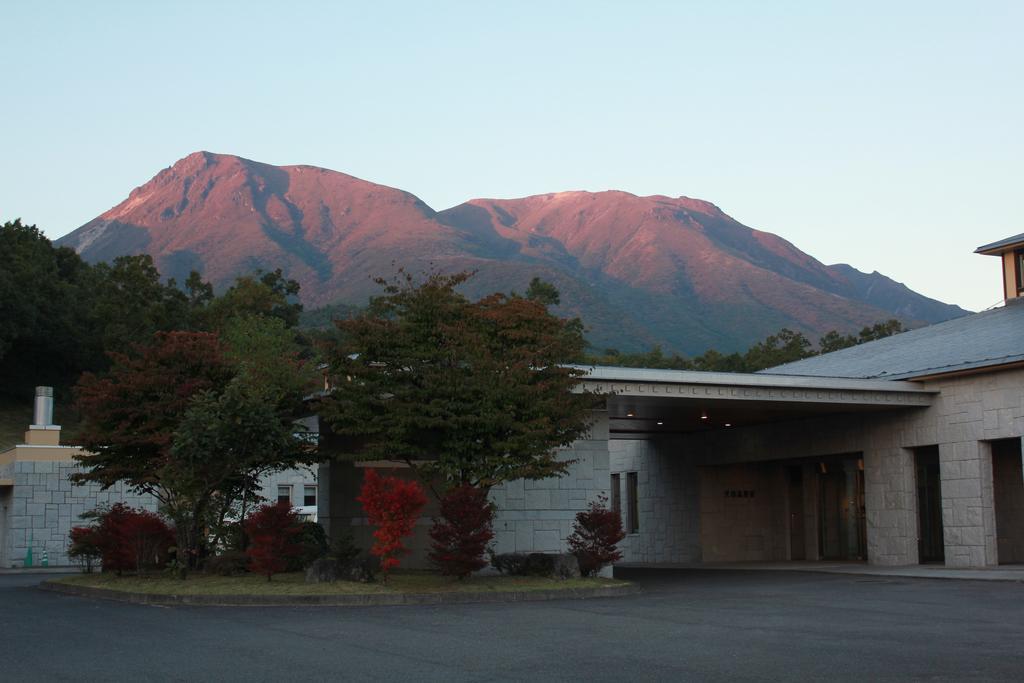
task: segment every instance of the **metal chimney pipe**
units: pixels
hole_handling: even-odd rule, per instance
[[[35,390],[35,396],[33,425],[40,426],[51,426],[53,418],[53,388],[46,386],[37,386]]]

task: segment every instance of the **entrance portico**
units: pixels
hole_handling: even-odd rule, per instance
[[[916,542],[913,471],[869,477],[882,469],[882,454],[861,439],[868,425],[923,411],[931,405],[937,392],[911,382],[712,373],[599,367],[590,370],[585,386],[608,394],[611,486],[631,532],[623,546],[627,562],[762,561],[817,559],[866,559],[879,564],[915,564],[908,547]],[[891,496],[894,486],[906,495]]]

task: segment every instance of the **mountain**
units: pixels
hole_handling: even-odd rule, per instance
[[[562,292],[562,313],[582,316],[593,345],[639,351],[660,343],[665,349],[697,354],[711,347],[724,351],[742,349],[784,326],[802,331],[814,338],[831,329],[847,332],[894,316],[913,326],[965,315],[964,309],[929,299],[880,274],[865,274],[845,264],[826,266],[778,236],[745,227],[708,202],[684,197],[641,197],[623,192],[562,192],[509,200],[475,199],[438,213],[410,193],[313,166],[272,166],[230,155],[197,152],[186,157],[131,192],[126,200],[59,240],[93,263],[125,254],[151,253],[163,275],[183,280],[193,268],[221,288],[241,273],[279,268],[302,284],[302,300],[308,308],[338,302],[361,303],[378,291],[371,278],[390,275],[401,265],[414,272],[432,267],[444,270],[477,269],[478,275],[468,284],[470,296],[497,290],[524,290],[534,275],[550,281]]]

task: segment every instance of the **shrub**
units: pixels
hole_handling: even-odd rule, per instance
[[[299,540],[302,529],[296,513],[287,502],[262,505],[245,520],[245,530],[249,538],[249,545],[246,551],[253,572],[265,575],[268,581],[272,580],[272,575],[287,570],[290,561],[301,556],[303,548]]]
[[[622,558],[622,554],[617,548],[616,544],[625,538],[620,515],[607,507],[607,497],[602,495],[595,501],[591,503],[588,509],[577,513],[573,532],[568,539],[569,550],[578,558],[581,572],[585,575],[593,575],[604,566]]]
[[[323,527],[319,523],[309,521],[300,523],[300,532],[298,536],[298,542],[302,548],[301,554],[294,560],[290,568],[297,571],[309,566],[316,560],[327,555],[330,548],[328,539]]]
[[[174,543],[174,532],[159,515],[152,512],[132,508],[118,502],[108,508],[94,511],[87,516],[97,519],[98,523],[93,529],[93,541],[100,554],[103,571],[114,571],[119,574],[126,570],[141,573],[146,569],[166,564],[170,549]],[[85,533],[79,532],[80,538]]]
[[[500,554],[491,554],[491,566],[502,574],[513,575],[524,575],[528,556],[524,553],[504,553]]]
[[[330,546],[328,552],[328,556],[344,566],[352,564],[362,551],[359,547],[355,545],[352,535],[346,531],[342,531],[341,533]]]
[[[441,518],[435,519],[430,532],[432,547],[429,557],[443,575],[456,576],[461,579],[486,566],[487,562],[484,558],[488,543],[494,538],[492,526],[495,513],[494,508],[488,500],[487,491],[467,484],[462,484],[447,491],[441,500],[440,506]]]
[[[94,527],[75,527],[70,530],[70,545],[67,553],[69,557],[81,564],[85,572],[92,573],[94,564],[99,562],[102,556],[99,544],[99,539],[97,531]]]
[[[232,576],[241,574],[246,572],[249,564],[249,557],[245,552],[237,550],[227,550],[218,555],[212,556],[207,558],[204,565],[204,571],[209,574],[213,574],[223,576]]]
[[[377,527],[373,534],[375,541],[369,552],[380,559],[380,569],[386,582],[389,571],[400,564],[400,558],[410,552],[404,547],[403,539],[412,535],[414,526],[427,500],[422,488],[416,481],[403,480],[393,476],[381,477],[372,469],[367,469],[360,495],[356,500],[362,504],[371,525]]]

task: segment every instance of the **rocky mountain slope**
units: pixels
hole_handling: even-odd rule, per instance
[[[831,329],[849,331],[893,316],[915,325],[964,315],[964,310],[924,297],[878,273],[866,274],[845,265],[826,266],[776,235],[747,228],[708,202],[684,197],[640,197],[623,192],[565,192],[508,200],[475,199],[438,213],[412,194],[333,171],[309,166],[272,166],[229,155],[197,151],[133,190],[125,201],[61,239],[89,261],[108,260],[120,254],[152,253],[163,275],[183,280],[193,268],[221,287],[239,273],[279,268],[302,284],[302,299],[308,308],[338,302],[360,303],[377,291],[371,277],[391,274],[400,266],[416,271],[428,268],[478,270],[469,294],[524,288],[534,275],[552,281],[563,293],[563,313],[582,316],[594,346],[636,350],[660,344],[667,349],[696,354],[712,347],[724,351],[741,349],[786,325],[815,337]]]

